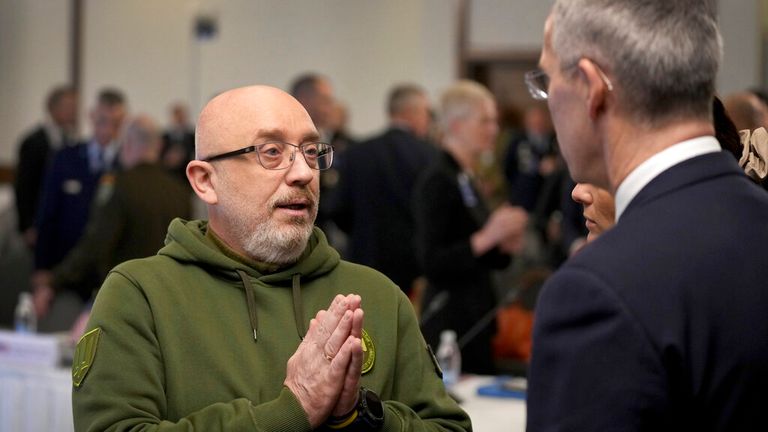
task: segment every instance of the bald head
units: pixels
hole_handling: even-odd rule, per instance
[[[294,97],[277,88],[266,86],[248,86],[227,91],[212,99],[201,112],[196,131],[196,159],[202,159],[211,155],[239,149],[251,145],[261,137],[295,143],[316,139],[318,134],[306,110]]]

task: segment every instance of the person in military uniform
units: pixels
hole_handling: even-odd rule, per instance
[[[96,298],[86,332],[77,347],[73,367],[73,406],[76,431],[142,429],[193,430],[367,430],[374,431],[471,430],[469,418],[445,392],[439,367],[421,335],[411,303],[392,281],[373,269],[340,260],[321,230],[313,226],[318,208],[319,171],[332,166],[332,147],[318,141],[319,135],[305,109],[290,95],[272,87],[252,86],[228,91],[211,100],[201,113],[196,132],[196,159],[187,165],[187,175],[194,192],[207,204],[209,220],[173,220],[164,246],[156,256],[123,263],[111,271]]]
[[[69,327],[71,321],[60,324],[46,323],[45,316],[51,301],[62,292],[74,293],[83,301],[88,301],[112,267],[127,260],[153,255],[162,244],[169,223],[176,217],[188,218],[191,213],[191,189],[166,170],[160,163],[161,135],[155,122],[147,116],[137,116],[128,124],[123,136],[119,157],[123,171],[103,176],[84,234],[76,245],[50,273],[37,275],[34,292],[39,308],[38,312],[43,328],[47,325]]]

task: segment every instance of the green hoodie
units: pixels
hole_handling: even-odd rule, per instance
[[[95,430],[310,431],[308,420],[296,397],[284,386],[287,359],[295,352],[310,321],[319,309],[326,309],[336,294],[359,293],[365,313],[364,327],[375,353],[373,366],[361,376],[361,384],[377,392],[385,402],[385,431],[472,430],[467,416],[446,393],[418,327],[410,302],[390,280],[372,269],[340,260],[337,252],[329,246],[323,233],[316,228],[303,255],[295,265],[267,274],[223,252],[208,235],[205,221],[187,222],[177,219],[170,225],[165,247],[155,256],[123,263],[110,272],[96,299],[86,333],[98,327],[78,345],[74,367],[73,408],[76,431]],[[251,287],[252,296],[246,295],[246,285]]]

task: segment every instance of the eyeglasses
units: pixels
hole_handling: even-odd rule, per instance
[[[536,69],[525,73],[524,80],[528,90],[533,99],[538,100],[547,100],[550,81],[549,77],[542,69]],[[613,91],[613,86],[610,80],[600,68],[595,64],[596,69],[600,76],[605,83],[608,91]],[[575,64],[571,66],[577,66]]]
[[[528,90],[533,99],[538,100],[546,100],[548,97],[549,77],[545,72],[540,69],[525,72],[524,80]]]
[[[289,168],[294,161],[297,150],[301,152],[308,166],[313,169],[320,170],[325,170],[331,167],[333,159],[333,147],[329,144],[318,142],[309,142],[299,145],[292,144],[278,141],[271,141],[262,144],[249,146],[244,148],[208,157],[202,160],[206,162],[211,162],[254,152],[256,153],[258,161],[265,169],[272,170],[280,170]],[[294,147],[294,151],[289,151],[289,147]]]

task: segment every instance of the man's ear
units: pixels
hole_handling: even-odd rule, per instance
[[[587,106],[589,115],[591,120],[596,120],[597,116],[605,111],[608,95],[612,89],[610,82],[608,79],[595,63],[588,59],[582,58],[577,65],[586,82],[587,86]]]
[[[191,160],[186,167],[186,174],[190,184],[195,192],[202,201],[209,205],[215,205],[218,201],[218,197],[214,187],[213,180],[214,173],[213,168],[210,163],[197,160]]]

